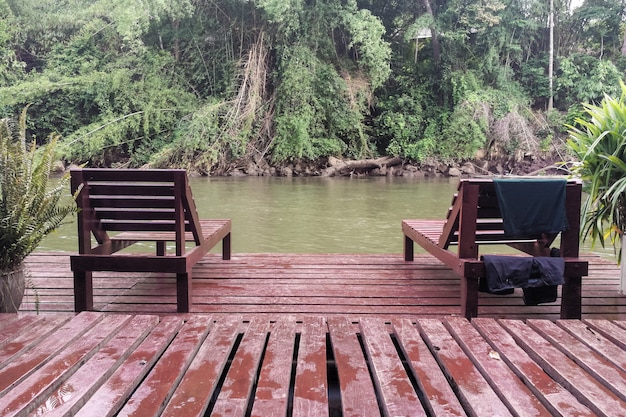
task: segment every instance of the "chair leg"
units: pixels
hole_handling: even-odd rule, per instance
[[[478,309],[478,291],[479,279],[472,279],[465,277],[461,277],[461,298],[460,302],[461,306],[461,315],[462,315],[469,320],[472,318],[477,317]]]
[[[222,254],[223,260],[230,260],[231,258],[231,235],[229,232],[222,240]]]
[[[74,290],[75,312],[79,312],[89,310],[93,310],[93,288],[92,271],[74,271]]]
[[[191,273],[176,273],[177,295],[177,313],[187,313],[190,311],[190,307],[192,303],[191,293],[192,291],[192,286]]]
[[[414,242],[412,239],[405,235],[404,246],[404,257],[405,261],[413,261],[414,259]]]
[[[156,244],[156,255],[159,256],[165,256],[166,250],[166,242],[162,241],[157,241]]]
[[[582,311],[582,291],[581,287],[582,283],[582,277],[578,276],[565,276],[564,278],[565,282],[562,287],[561,307],[560,316],[561,319],[581,319]]]

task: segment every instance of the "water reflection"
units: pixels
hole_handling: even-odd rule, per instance
[[[458,179],[440,179],[424,180],[401,178],[296,178],[254,177],[228,178],[192,178],[191,183],[200,218],[230,218],[233,222],[233,253],[402,253],[402,243],[401,220],[410,218],[443,219],[458,185]],[[77,247],[75,223],[68,223],[44,240],[39,249],[75,251]],[[612,249],[607,249],[604,256],[612,256]]]

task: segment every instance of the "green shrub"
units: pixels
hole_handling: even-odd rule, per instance
[[[582,215],[584,223],[583,238],[590,237],[593,243],[599,240],[603,246],[606,238],[616,247],[626,227],[626,85],[620,81],[621,95],[619,99],[606,95],[599,105],[585,104],[587,118],[576,118],[576,126],[568,126],[570,130],[570,139],[567,143],[569,147],[579,159],[579,163],[575,164],[573,168],[574,173],[581,177],[584,183],[584,191],[589,195],[583,206]]]

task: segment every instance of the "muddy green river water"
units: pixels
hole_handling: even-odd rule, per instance
[[[401,253],[403,240],[401,229],[401,220],[410,218],[443,219],[458,184],[458,179],[435,179],[431,180],[381,177],[352,179],[346,178],[301,178],[267,177],[213,178],[191,178],[193,195],[201,218],[232,218],[232,248],[234,253]],[[41,243],[39,250],[76,251],[76,224],[71,219]]]

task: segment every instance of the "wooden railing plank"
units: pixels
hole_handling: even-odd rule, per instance
[[[616,416],[616,410],[626,411],[626,403],[570,359],[557,348],[525,324],[521,322],[512,320],[500,320],[501,324],[512,334],[515,340],[528,354],[538,364],[555,380],[573,393],[576,398],[596,413],[603,416]]]
[[[608,360],[601,355],[589,349],[589,347],[564,330],[564,329],[549,321],[528,320],[527,324],[543,337],[549,341],[562,352],[577,363],[581,367],[623,400],[626,401],[626,372],[616,367]]]
[[[193,316],[182,328],[138,389],[133,394],[118,414],[118,416],[152,416],[159,415],[171,397],[176,387],[186,371],[211,328],[213,321],[210,316]]]
[[[15,322],[15,321],[20,319],[20,317],[16,314],[7,313],[3,313],[1,314],[0,315],[0,333],[4,328],[4,327]]]
[[[262,355],[266,345],[269,322],[262,319],[253,319],[245,331],[239,347],[233,359],[211,415],[216,417],[233,416],[238,416],[242,417],[246,414],[259,368]]]
[[[172,417],[178,416],[183,417],[204,416],[226,364],[235,342],[242,319],[238,316],[232,316],[215,324],[194,358],[168,404],[163,412],[164,415]]]
[[[42,317],[34,315],[28,315],[23,317],[19,317],[14,314],[0,314],[5,320],[4,326],[0,328],[0,348],[3,348],[7,344],[24,333],[28,333],[33,325],[42,320]],[[0,361],[0,367],[3,365]]]
[[[28,351],[43,340],[47,340],[50,334],[61,326],[69,321],[70,316],[60,316],[44,317],[34,323],[25,327],[24,332],[17,332],[15,338],[6,340],[4,344],[0,343],[0,369],[3,368],[22,354]]]
[[[251,414],[252,417],[265,417],[270,415],[287,416],[288,397],[291,381],[293,357],[295,345],[295,317],[281,316],[272,328],[265,352],[257,386],[255,391],[254,402]]]
[[[499,324],[494,319],[476,318],[471,322],[499,356],[516,374],[554,414],[566,416],[574,415],[590,417],[596,415],[580,402],[567,390],[553,379],[518,345],[510,334]]]
[[[354,329],[345,317],[332,317],[327,320],[339,381],[343,415],[368,417],[373,416],[380,417],[380,412],[376,393],[368,369],[366,359]]]
[[[459,318],[448,318],[443,323],[459,345],[472,361],[500,398],[511,410],[515,410],[520,416],[553,416],[552,412],[545,407],[533,394],[518,376],[496,355],[491,347],[467,320]]]
[[[104,318],[103,314],[99,313],[85,312],[64,325],[54,333],[54,337],[47,338],[44,343],[39,343],[32,349],[0,369],[0,398],[4,395],[11,386],[16,384],[26,378],[49,361],[54,359],[67,345],[73,342]]]
[[[3,375],[15,378],[0,395],[1,416],[171,416],[283,416],[374,415],[482,416],[501,415],[621,416],[626,414],[624,362],[626,348],[605,336],[603,332],[620,331],[622,322],[583,321],[505,320],[476,318],[471,321],[456,317],[421,319],[400,318],[389,321],[382,316],[372,318],[279,316],[259,315],[248,322],[238,315],[131,316],[83,313],[66,321],[68,316],[45,317],[30,328],[43,334],[27,340],[25,332],[4,347],[11,351],[22,340],[30,346],[17,349],[20,354],[0,370],[0,382],[4,383]],[[332,351],[325,351],[329,339]]]
[[[308,317],[303,320],[296,369],[292,417],[306,417],[313,416],[324,417],[329,415],[328,378],[326,365],[326,341],[327,327],[324,319],[320,317]]]
[[[360,321],[360,329],[364,344],[371,366],[374,380],[380,393],[384,415],[395,416],[426,416],[426,412],[422,407],[416,392],[404,368],[385,323],[380,319],[373,319],[365,318]]]
[[[465,416],[466,413],[445,377],[441,372],[439,366],[423,340],[414,324],[408,319],[393,319],[392,323],[395,334],[409,366],[424,397],[425,405],[431,416]]]
[[[622,327],[615,323],[606,320],[594,319],[586,319],[582,321],[584,323],[592,329],[598,332],[621,348],[621,349],[626,350],[626,329]]]
[[[57,389],[37,408],[36,414],[51,417],[61,417],[69,415],[74,416],[77,412],[101,386],[144,340],[158,323],[158,316],[134,316],[107,344],[103,346]],[[101,416],[104,414],[102,410],[97,415]]]
[[[490,385],[481,374],[472,361],[465,353],[450,334],[440,320],[432,319],[418,319],[417,323],[420,333],[433,353],[447,378],[451,380],[456,388],[456,393],[468,414],[478,416],[511,416],[511,412],[501,400]]]
[[[152,368],[179,331],[183,323],[182,319],[177,317],[163,317],[160,322],[144,340],[117,369],[113,374],[89,399],[80,410],[76,411],[75,417],[112,417],[117,413]]]
[[[28,414],[36,410],[43,402],[48,397],[68,379],[122,328],[130,321],[132,316],[124,315],[111,315],[105,317],[78,339],[73,341],[41,367],[0,399],[4,405],[2,412],[4,417]]]

